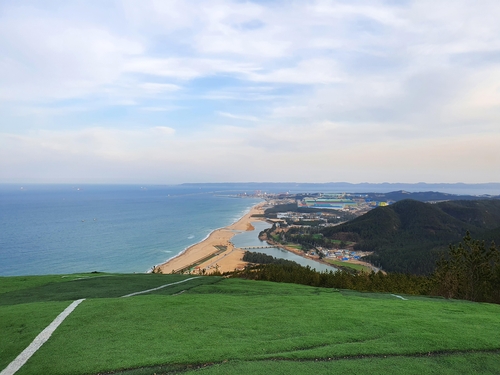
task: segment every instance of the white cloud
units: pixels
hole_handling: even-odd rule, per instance
[[[153,130],[156,134],[164,136],[170,136],[175,134],[175,129],[171,128],[172,127],[160,126],[156,126],[158,127],[154,127]]]
[[[240,63],[227,60],[217,59],[207,59],[201,58],[197,59],[191,58],[139,58],[132,59],[125,65],[124,69],[126,72],[146,74],[154,75],[164,77],[169,77],[181,80],[188,80],[200,77],[208,76],[220,73],[249,73],[257,69],[255,65],[248,63]]]
[[[256,121],[260,120],[258,118],[254,116],[242,115],[237,115],[225,112],[219,111],[217,111],[217,115],[218,114],[221,116],[229,118],[238,120],[251,121]]]
[[[140,84],[139,87],[143,89],[147,92],[153,94],[157,94],[165,92],[171,92],[180,90],[181,88],[180,86],[173,84],[157,83],[145,82],[147,83]]]
[[[42,13],[31,12],[26,18],[14,11],[11,16],[8,11],[3,14],[0,24],[0,48],[3,56],[0,60],[0,97],[4,100],[41,100],[46,101],[76,97],[92,93],[116,81],[120,77],[122,64],[128,57],[142,53],[143,49],[139,43],[110,33],[106,28],[82,24],[76,24],[70,20],[65,20],[48,16]]]
[[[187,135],[177,135],[170,127],[158,127],[128,130],[93,128],[80,131],[51,132],[41,131],[25,136],[0,134],[0,167],[2,180],[21,175],[37,164],[39,177],[56,175],[56,169],[70,172],[73,167],[93,180],[112,175],[121,181],[134,181],[135,176],[144,176],[145,171],[149,171],[149,181],[159,181],[156,176],[169,176],[168,183],[187,181],[215,181],[219,178],[233,181],[258,180],[290,180],[291,176],[287,166],[293,166],[293,181],[322,181],[341,180],[382,182],[395,173],[404,181],[455,182],[460,175],[460,181],[471,182],[484,181],[486,173],[494,182],[500,159],[495,147],[500,141],[499,135],[455,136],[437,139],[423,143],[416,139],[403,140],[377,134],[377,125],[360,138],[359,131],[346,124],[324,122],[299,126],[267,126],[247,127],[215,126]],[[73,170],[73,178],[81,177]]]
[[[500,181],[497,156],[489,151],[497,137],[500,118],[500,2],[488,0],[479,3],[466,0],[436,2],[428,0],[403,2],[365,1],[246,2],[223,0],[210,2],[145,0],[104,3],[69,3],[63,8],[44,2],[30,6],[14,2],[0,4],[0,55],[1,181],[20,171],[42,174],[45,167],[57,176],[57,167],[74,177],[70,163],[83,174],[93,174],[89,159],[105,177],[110,170],[153,178],[155,168],[171,170],[165,175],[188,179],[208,179],[213,166],[224,166],[217,178],[230,180],[254,178],[295,180],[297,169],[303,168],[302,179],[409,180],[414,172],[418,179],[459,180],[465,167],[471,179]],[[281,165],[273,173],[263,171],[270,160]]]
[[[264,82],[276,82],[288,84],[304,84],[308,85],[321,84],[328,84],[340,82],[344,79],[344,73],[339,69],[336,61],[332,59],[311,59],[300,61],[295,67],[289,68],[281,68],[274,70],[269,73],[262,73],[256,72],[249,75],[250,80]]]
[[[140,107],[140,110],[150,112],[165,112],[172,111],[180,109],[183,109],[183,107],[177,106],[159,106],[155,107]]]

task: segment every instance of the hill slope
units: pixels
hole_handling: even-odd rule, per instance
[[[440,253],[447,248],[449,244],[459,242],[468,230],[475,239],[483,239],[488,241],[500,239],[500,200],[485,200],[444,202],[432,204],[411,200],[402,200],[390,206],[377,208],[349,222],[339,226],[328,228],[321,230],[324,236],[330,238],[340,238],[347,233],[358,239],[357,249],[376,252],[368,259],[388,271],[397,272],[408,272],[420,274],[427,274],[431,272]]]
[[[358,292],[297,285],[215,277],[204,277],[188,280],[190,276],[145,274],[141,275],[85,275],[63,277],[0,278],[0,371],[75,298],[86,298],[21,369],[17,374],[84,374],[111,373],[123,375],[189,373],[225,374],[230,373],[281,373],[434,374],[498,373],[500,369],[500,305],[483,304],[420,297]],[[123,295],[180,281],[184,282],[128,298],[115,298]]]

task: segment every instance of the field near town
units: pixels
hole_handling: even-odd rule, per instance
[[[325,261],[329,263],[337,266],[341,266],[351,268],[358,271],[369,272],[367,273],[371,272],[371,268],[360,264],[354,263],[343,262],[343,261],[331,259],[324,259]]]
[[[193,276],[145,274],[136,275],[83,274],[30,277],[0,277],[0,371],[16,358],[47,325],[74,300],[86,298],[55,331],[49,339],[15,374],[96,374],[108,373],[133,375],[144,374],[196,373],[207,374],[302,374],[306,373],[325,374],[333,373],[376,374],[500,374],[500,305],[422,297],[360,292],[217,277],[200,277],[149,292],[122,298],[126,295],[185,280]]]

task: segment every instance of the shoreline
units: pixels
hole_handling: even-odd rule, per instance
[[[304,254],[304,252],[293,247],[281,244],[277,244],[275,241],[268,239],[266,241],[268,244],[280,249],[282,249],[301,257],[305,259],[314,261],[324,265],[326,265],[336,270],[339,270],[339,268],[332,264],[325,261],[317,256],[312,256]]]
[[[246,231],[253,230],[252,221],[263,220],[259,217],[251,217],[256,214],[262,214],[266,202],[261,202],[251,208],[248,212],[235,222],[225,227],[216,229],[206,236],[206,238],[199,242],[186,248],[183,252],[152,268],[152,272],[167,274],[178,272],[186,272],[191,271],[208,274],[216,270],[223,272],[229,272],[235,269],[243,268],[246,264],[242,259],[244,251],[235,247],[230,240],[239,231]]]
[[[205,241],[217,230],[223,228],[219,228],[213,230],[208,234],[200,241],[194,244],[190,245],[186,247],[179,253],[169,258],[163,262],[155,265],[148,270],[147,273],[154,273],[157,268],[161,266],[166,264],[174,259],[183,255],[186,251],[192,247]]]

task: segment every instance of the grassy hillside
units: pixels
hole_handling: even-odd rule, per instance
[[[328,238],[341,238],[348,233],[353,237],[358,237],[357,249],[376,252],[369,259],[387,271],[396,272],[408,272],[420,274],[428,274],[433,270],[440,253],[448,248],[448,244],[458,243],[468,231],[477,239],[491,240],[500,239],[500,200],[485,200],[442,202],[437,204],[432,204],[411,200],[404,200],[389,206],[377,208],[343,225],[322,230],[323,235]]]
[[[132,297],[119,298],[127,294],[183,280],[190,276],[168,275],[89,275],[53,277],[0,278],[0,370],[6,367],[51,320],[76,298],[86,298],[41,348],[20,370],[17,374],[92,374],[103,373],[136,374],[198,373],[217,374],[303,373],[412,374],[497,374],[500,370],[500,306],[420,297],[370,293],[216,277],[202,277]]]

